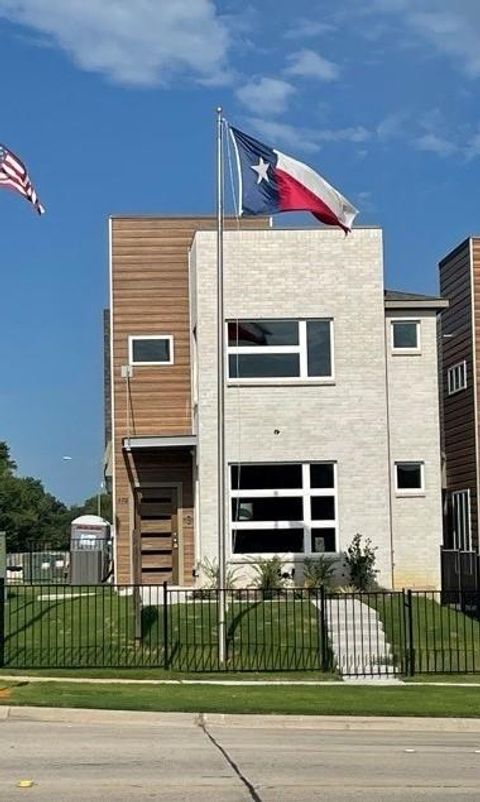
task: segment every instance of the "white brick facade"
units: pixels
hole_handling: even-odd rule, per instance
[[[435,313],[421,315],[422,353],[417,357],[392,357],[385,339],[385,313],[383,275],[382,232],[378,229],[355,229],[349,237],[333,229],[225,232],[224,243],[225,287],[225,319],[333,318],[335,381],[299,380],[291,383],[227,385],[225,395],[226,463],[331,461],[337,463],[339,551],[344,551],[357,531],[377,545],[377,564],[381,585],[437,587],[441,522],[441,505],[435,327]],[[196,328],[196,352],[198,463],[197,559],[215,558],[217,549],[216,456],[216,244],[214,232],[197,232],[191,252],[192,319]],[[425,463],[426,494],[415,498],[397,498],[390,481],[396,459],[421,461]],[[231,555],[228,541],[226,554],[231,562],[249,563],[247,556]]]

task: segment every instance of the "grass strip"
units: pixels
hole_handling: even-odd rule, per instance
[[[14,684],[1,681],[0,704],[22,705],[171,712],[181,712],[322,715],[476,717],[480,716],[480,693],[477,688],[420,687],[414,685],[391,687],[359,687],[345,686],[278,688],[270,686],[255,687],[195,686],[124,686],[113,683],[109,686],[70,685],[59,683]]]

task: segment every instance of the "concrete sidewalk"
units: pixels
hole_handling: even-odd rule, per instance
[[[480,719],[382,716],[322,716],[227,714],[137,712],[138,711],[86,709],[82,708],[58,708],[0,705],[0,721],[16,720],[44,722],[57,722],[75,724],[107,724],[153,726],[197,727],[206,725],[260,729],[269,728],[321,730],[328,731],[367,731],[378,730],[392,732],[457,732],[480,733]]]
[[[480,682],[433,682],[425,681],[413,682],[398,680],[393,684],[391,678],[387,677],[383,678],[375,676],[347,677],[337,680],[237,680],[216,678],[212,679],[136,679],[108,677],[88,677],[21,675],[0,674],[0,687],[2,681],[9,682],[50,683],[142,685],[202,685],[225,686],[253,686],[323,687],[333,686],[338,687],[366,685],[373,687],[387,687],[400,684],[404,687],[426,686],[431,687],[447,687],[480,688]]]

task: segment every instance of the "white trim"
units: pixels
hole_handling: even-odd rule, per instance
[[[298,325],[299,351],[300,355],[300,378],[309,378],[308,369],[308,352],[307,329],[306,320],[299,320]],[[330,341],[331,339],[331,323],[330,325]],[[331,352],[331,345],[330,350]]]
[[[467,388],[467,364],[465,359],[447,369],[447,393],[449,397]],[[458,375],[458,381],[456,380]]]
[[[173,335],[150,335],[136,334],[128,336],[128,355],[129,365],[137,367],[138,366],[157,366],[170,365],[174,364],[174,339]],[[133,342],[137,340],[167,340],[169,343],[169,360],[159,361],[134,361],[133,356]]]
[[[397,496],[412,496],[425,495],[425,466],[423,461],[411,459],[413,460],[396,460],[394,463],[395,485],[395,492]],[[420,467],[420,487],[412,488],[398,488],[398,474],[397,467],[403,465],[415,465]]]
[[[398,318],[390,318],[391,334],[391,350],[393,355],[398,355],[421,354],[421,322],[419,318],[410,318],[404,317]],[[394,344],[394,326],[398,323],[402,324],[405,323],[412,323],[416,324],[417,344],[415,347],[396,347]]]
[[[274,498],[297,497],[305,497],[309,495],[315,497],[332,496],[335,487],[330,488],[312,488],[308,490],[300,488],[292,488],[249,490],[240,490],[236,489],[231,491],[231,498],[240,498],[247,495],[252,498]],[[302,463],[302,465],[319,464],[323,463]],[[276,464],[288,465],[288,463],[281,462]],[[243,467],[251,463],[241,463]],[[233,466],[237,463],[231,463]],[[258,463],[263,465],[267,463]]]
[[[453,520],[453,547],[455,550],[468,551],[472,550],[471,510],[471,504],[470,489],[468,488],[463,490],[453,491],[451,493]],[[463,528],[461,534],[457,529],[457,523],[461,524]],[[459,503],[455,504],[458,499]]]
[[[339,552],[339,533],[337,463],[333,461],[325,461],[314,462],[258,462],[241,463],[241,466],[261,466],[300,465],[302,470],[302,488],[262,489],[231,489],[232,469],[239,463],[229,463],[228,467],[229,471],[229,557],[235,560],[239,557],[243,559],[248,555],[258,557],[270,555],[274,552],[247,552],[241,553],[233,551],[233,530],[240,531],[263,530],[303,530],[303,552],[290,552],[303,558],[320,553],[312,551],[311,536],[312,529],[330,529],[335,531],[335,550],[326,554],[334,554]],[[240,521],[232,521],[232,500],[242,498],[298,498],[303,500],[303,520],[298,520]],[[332,465],[333,471],[333,488],[311,488],[310,481],[310,466],[322,464]],[[323,497],[334,498],[334,519],[312,519],[311,499]]]
[[[237,325],[247,318],[229,319],[225,321],[225,333],[227,346],[226,350],[227,364],[227,383],[238,384],[264,383],[268,384],[277,383],[335,383],[334,350],[334,321],[332,317],[304,318],[299,319],[291,318],[248,318],[249,322],[265,322],[272,320],[297,324],[298,344],[294,345],[279,345],[275,346],[261,345],[256,346],[234,345],[229,344],[228,325],[232,323]],[[299,374],[295,376],[247,377],[230,377],[229,356],[256,355],[262,356],[270,354],[293,354],[299,356]],[[329,324],[330,366],[330,373],[323,375],[308,375],[308,341],[307,326],[308,322],[324,322]]]

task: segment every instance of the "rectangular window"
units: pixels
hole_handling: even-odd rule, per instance
[[[252,464],[232,465],[230,469],[232,554],[266,554],[289,553],[306,554],[337,551],[338,520],[335,463],[284,463],[280,464]]]
[[[472,547],[471,540],[470,496],[470,489],[452,492],[451,497],[452,501],[453,523],[453,548],[462,551],[471,551]]]
[[[252,380],[261,379],[333,379],[333,321],[329,319],[316,320],[241,320],[231,321],[227,323],[228,346],[228,374],[230,379]]]
[[[448,369],[447,376],[448,394],[451,395],[467,387],[467,368],[466,361],[457,364]]]
[[[137,335],[129,337],[129,365],[170,365],[174,363],[173,344],[173,336],[169,335]]]
[[[391,320],[392,338],[392,348],[394,352],[407,353],[420,352],[420,322],[417,320]]]
[[[400,494],[414,494],[424,491],[424,466],[422,462],[399,462],[395,464],[396,491]]]

